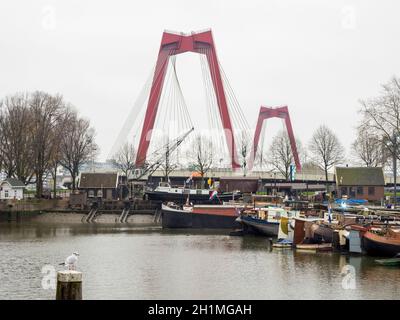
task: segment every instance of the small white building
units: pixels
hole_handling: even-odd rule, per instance
[[[12,178],[8,178],[0,182],[0,199],[23,199],[23,195],[25,187],[24,183],[17,179]]]

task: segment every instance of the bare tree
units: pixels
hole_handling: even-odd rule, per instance
[[[162,169],[164,177],[165,177],[166,181],[169,181],[169,176],[173,171],[177,169],[178,165],[178,164],[174,162],[169,149],[169,145],[167,145],[166,148],[164,158],[165,159],[161,162],[160,167]]]
[[[1,163],[8,177],[16,177],[24,183],[29,183],[32,178],[33,174],[32,155],[33,157],[32,144],[32,123],[31,114],[29,108],[29,98],[28,94],[22,94],[18,93],[11,96],[7,96],[0,104],[1,108],[0,117],[0,145]]]
[[[71,172],[74,188],[79,166],[87,159],[89,152],[93,150],[94,144],[93,140],[94,132],[87,121],[79,118],[66,104],[61,95],[52,95],[39,91],[23,94],[18,93],[4,98],[0,103],[0,163],[9,177],[16,177],[26,184],[34,182],[36,186],[36,196],[40,198],[43,194],[43,182],[50,172],[54,177],[54,192],[56,192],[56,181],[57,167],[61,164]]]
[[[57,170],[59,166],[59,160],[60,155],[58,151],[56,152],[55,152],[53,157],[51,161],[50,162],[50,168],[49,170],[53,179],[53,189],[54,197],[56,197],[57,189]]]
[[[161,170],[166,181],[168,181],[170,173],[171,173],[178,168],[178,166],[176,158],[171,156],[170,148],[171,142],[168,135],[163,136],[158,139],[155,139],[155,151],[148,156],[148,160],[147,165],[152,165],[157,164],[157,168]]]
[[[290,180],[290,167],[294,162],[294,157],[292,152],[290,140],[288,135],[286,131],[281,131],[273,138],[272,143],[269,150],[269,157],[268,161],[271,166],[276,169],[284,176],[286,180]],[[297,149],[299,150],[301,149],[300,142],[296,140]]]
[[[370,133],[378,137],[385,147],[391,154],[400,159],[400,153],[398,149],[398,139],[400,135],[400,78],[393,77],[389,82],[383,85],[381,94],[377,97],[366,100],[361,100],[360,102],[362,106],[361,111],[363,118],[362,127],[368,127]]]
[[[57,127],[52,131],[53,137],[51,137],[59,142],[59,137],[63,136],[65,132],[69,129],[69,125],[74,118],[74,112],[67,104],[63,108]],[[53,189],[54,197],[56,196],[57,188],[57,170],[61,163],[62,154],[61,149],[61,143],[56,143],[54,147],[52,157],[50,161],[50,170],[53,180]]]
[[[247,176],[247,164],[248,166],[247,160],[251,150],[251,144],[250,139],[246,132],[242,132],[238,143],[239,153],[239,161],[243,171],[243,176]]]
[[[94,141],[95,132],[90,126],[90,122],[85,119],[79,118],[76,112],[72,112],[65,130],[61,137],[60,146],[60,163],[64,168],[68,170],[72,178],[72,189],[76,190],[76,179],[79,173],[80,167],[86,162],[90,160],[97,147]]]
[[[126,177],[128,178],[135,168],[136,152],[136,150],[133,144],[129,143],[125,143],[120,149],[118,153],[114,156],[115,163],[119,170],[121,170]]]
[[[190,164],[194,169],[200,173],[202,181],[202,187],[204,187],[204,177],[206,173],[210,170],[213,164],[214,160],[213,148],[212,141],[206,137],[199,135],[197,135],[193,141],[191,150],[188,151],[188,157]]]
[[[44,176],[50,168],[51,160],[53,159],[55,151],[58,147],[58,128],[64,107],[63,97],[59,95],[52,96],[44,92],[36,91],[31,96],[30,103],[30,107],[32,126],[32,149],[33,153],[32,162],[34,166],[34,171],[36,179],[36,193],[37,197],[41,197],[43,193],[43,182]]]
[[[343,159],[344,153],[344,149],[334,132],[324,125],[321,125],[314,133],[309,144],[309,149],[313,156],[313,160],[325,173],[325,178],[328,182],[328,171],[334,166],[341,163]]]
[[[400,127],[400,78],[394,77],[392,79],[382,86],[382,91],[380,95],[374,98],[360,101],[362,106],[361,111],[363,118],[362,126],[368,127],[370,132],[377,136],[384,147],[384,154],[390,154],[392,161],[391,167],[392,169],[394,180],[394,195],[397,191],[397,162],[400,157],[399,145]],[[396,204],[396,197],[393,198]]]
[[[357,136],[355,140],[352,145],[352,150],[357,160],[367,167],[371,167],[384,166],[389,156],[380,137],[376,133],[372,132],[367,126],[359,126],[357,129]]]

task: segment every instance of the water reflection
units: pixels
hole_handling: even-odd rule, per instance
[[[84,272],[83,296],[87,299],[278,299],[369,299],[378,298],[399,299],[400,269],[375,265],[373,258],[358,256],[349,256],[332,253],[313,253],[293,251],[289,249],[271,249],[268,239],[261,237],[230,237],[225,230],[201,231],[179,230],[171,231],[138,229],[130,226],[85,224],[62,225],[23,223],[1,223],[0,228],[0,248],[1,264],[0,299],[54,299],[55,291],[41,288],[41,268],[46,264],[51,264],[60,269],[58,263],[75,250],[80,252],[79,269]],[[345,290],[342,286],[343,276],[341,272],[346,265],[353,265],[355,272],[356,290]]]

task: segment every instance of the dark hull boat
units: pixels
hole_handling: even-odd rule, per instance
[[[195,206],[190,210],[185,210],[169,206],[162,204],[162,228],[184,228],[209,229],[234,229],[239,227],[240,225],[235,221],[238,216],[236,212],[236,208],[229,206]]]
[[[368,255],[393,257],[400,253],[400,238],[398,232],[394,232],[389,230],[387,235],[379,235],[368,230],[363,236],[362,240],[363,248]]]
[[[270,222],[266,220],[255,217],[248,216],[242,215],[236,220],[241,223],[249,229],[254,232],[265,236],[274,237],[278,236],[279,228],[279,222]]]

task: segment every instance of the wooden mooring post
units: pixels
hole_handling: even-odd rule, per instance
[[[56,296],[56,300],[82,300],[82,273],[77,271],[71,270],[66,270],[57,272],[57,283]]]

